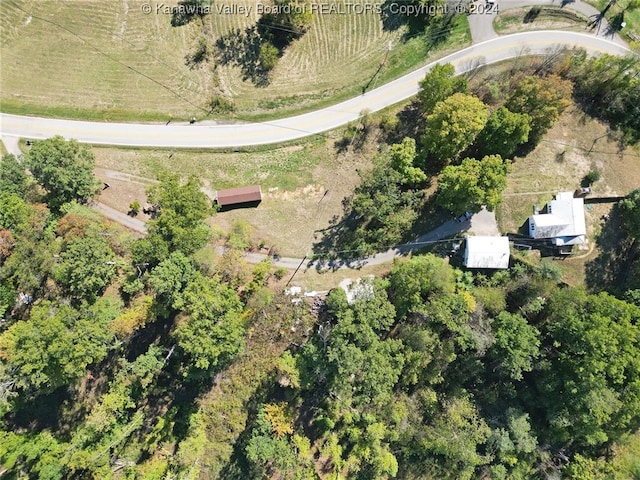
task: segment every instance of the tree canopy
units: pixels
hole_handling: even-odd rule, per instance
[[[85,300],[91,302],[109,285],[116,271],[116,255],[105,239],[96,232],[91,232],[81,237],[72,239],[65,244],[60,254],[60,260],[54,271],[54,276],[67,294],[77,301]]]
[[[420,90],[418,94],[418,99],[420,100],[423,111],[426,115],[430,114],[433,110],[437,103],[445,100],[449,97],[456,93],[468,93],[468,87],[466,79],[461,76],[455,76],[455,70],[453,64],[437,64],[428,72],[420,83]]]
[[[85,202],[95,195],[99,190],[100,184],[93,174],[93,170],[95,166],[95,158],[88,146],[81,144],[74,140],[66,141],[60,135],[44,140],[34,141],[33,145],[27,155],[27,165],[36,180],[47,192],[46,200],[50,208],[57,210],[64,204],[75,200],[81,203]]]
[[[46,302],[33,308],[29,319],[17,322],[0,335],[0,356],[6,364],[6,371],[13,378],[16,388],[32,392],[41,391],[49,391],[75,380],[84,374],[87,366],[100,362],[106,355],[112,336],[108,326],[109,316],[102,314],[98,307],[80,312],[68,306]]]
[[[400,181],[403,185],[412,186],[418,185],[426,180],[426,175],[423,170],[415,165],[417,157],[416,144],[414,139],[406,137],[400,144],[395,144],[390,147],[389,156],[389,160],[391,168],[400,173],[401,177]]]
[[[623,222],[625,228],[636,241],[640,240],[640,188],[629,193],[623,200],[618,203],[618,206]]]
[[[518,146],[528,141],[529,137],[531,118],[528,114],[515,113],[510,111],[504,107],[500,107],[492,112],[489,117],[487,123],[476,139],[475,144],[477,151],[482,155],[499,155],[503,158],[508,159],[512,158]]]
[[[463,160],[461,164],[456,166],[450,165],[444,168],[439,178],[439,184],[437,200],[438,204],[455,214],[460,214],[466,211],[477,212],[484,206],[492,212],[502,200],[502,192],[506,186],[506,178],[509,171],[509,162],[504,160],[498,155],[491,155],[479,160],[468,158]]]
[[[532,370],[536,359],[540,356],[540,332],[526,321],[521,315],[513,314],[503,311],[493,320],[493,328],[495,340],[488,353],[489,358],[496,364],[494,369],[512,380],[521,380],[524,373]]]
[[[617,438],[631,426],[637,426],[640,421],[640,359],[638,353],[640,346],[640,308],[626,303],[607,294],[587,295],[583,290],[574,288],[557,291],[550,299],[550,315],[544,326],[549,338],[548,348],[553,348],[554,354],[550,363],[537,382],[541,392],[552,437],[558,443],[585,446],[598,446]]]
[[[461,93],[456,93],[437,103],[432,112],[426,119],[425,131],[422,140],[428,155],[433,157],[436,161],[442,164],[447,164],[457,159],[458,155],[471,145],[485,126],[489,116],[488,107],[480,100],[474,96]]]
[[[244,325],[241,313],[241,304],[236,292],[214,279],[197,274],[184,290],[177,295],[173,304],[174,308],[185,312],[185,317],[180,319],[174,333],[176,340],[189,359],[190,365],[201,371],[214,371],[214,368],[225,364],[239,352],[243,343]]]
[[[393,301],[401,316],[422,310],[427,301],[434,296],[445,296],[454,292],[455,286],[453,269],[439,258],[433,255],[421,255],[404,262],[397,260],[389,276],[390,287],[393,297]]]
[[[211,203],[201,189],[201,182],[194,176],[190,177],[186,183],[181,183],[179,175],[165,172],[159,176],[160,183],[149,188],[147,192],[148,200],[154,207],[158,213],[147,224],[148,235],[134,246],[133,253],[136,261],[157,264],[168,257],[171,252],[181,252],[186,255],[190,255],[206,244],[210,237],[210,229],[204,221],[213,211]]]
[[[529,141],[536,144],[546,132],[555,122],[570,103],[573,89],[572,83],[556,75],[550,75],[546,77],[535,76],[531,75],[524,78],[517,83],[505,106],[508,110],[522,114],[527,114],[530,118],[530,124]]]
[[[23,163],[16,157],[11,154],[5,154],[0,162],[0,192],[14,193],[23,198],[27,192],[28,180]]]

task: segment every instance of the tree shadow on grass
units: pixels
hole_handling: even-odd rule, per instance
[[[247,27],[244,31],[238,29],[234,30],[219,38],[216,43],[216,50],[215,55],[216,61],[223,65],[230,65],[239,67],[242,73],[242,77],[245,81],[250,80],[256,87],[264,87],[268,86],[270,82],[268,73],[261,64],[260,59],[260,50],[263,40],[256,26]]]
[[[380,14],[384,30],[391,31],[395,31],[406,26],[405,38],[411,38],[424,32],[428,32],[430,27],[439,23],[442,18],[453,16],[446,13],[444,5],[439,7],[426,5],[417,5],[418,2],[399,2],[396,0],[386,0],[381,6],[381,10]],[[411,8],[418,8],[418,10],[405,10],[408,6]],[[411,3],[415,5],[408,5]]]
[[[434,245],[414,243],[422,236],[441,226],[451,219],[451,215],[436,204],[434,195],[428,196],[424,195],[424,189],[421,197],[413,207],[405,206],[401,208],[410,208],[415,211],[415,219],[400,234],[399,240],[392,245],[378,243],[362,237],[362,219],[358,218],[350,208],[348,199],[343,200],[343,213],[341,217],[337,215],[332,218],[328,227],[315,232],[321,237],[313,244],[314,259],[308,266],[314,265],[317,270],[335,270],[343,266],[356,269],[364,267],[366,257],[384,252],[391,248],[395,250],[397,255],[406,255],[412,252],[417,252],[422,248],[431,249]]]
[[[417,143],[418,151],[421,150],[421,138],[424,133],[424,125],[425,121],[422,106],[420,100],[414,100],[397,114],[398,122],[397,127],[387,133],[384,140],[388,144],[401,143],[405,137],[414,138]]]
[[[203,4],[202,0],[181,0],[176,7],[172,10],[171,23],[172,27],[178,27],[186,25],[190,23],[197,18],[203,18],[208,12],[208,8]]]
[[[623,230],[617,206],[612,209],[609,218],[605,220],[600,233],[595,240],[600,252],[596,258],[587,262],[585,266],[587,287],[593,291],[606,291],[619,295],[629,288],[633,288],[634,280],[630,274],[634,269],[634,263],[638,262],[640,255],[638,243],[631,240]]]
[[[332,260],[338,258],[338,252],[347,246],[352,246],[354,242],[354,235],[358,224],[358,220],[356,215],[349,206],[348,200],[345,198],[342,203],[343,207],[342,215],[335,215],[331,218],[328,227],[314,231],[314,238],[319,238],[313,243],[314,262]],[[365,256],[368,252],[363,250],[362,252],[353,252],[349,257],[356,258],[360,256]]]

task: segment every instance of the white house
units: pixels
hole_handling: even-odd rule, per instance
[[[532,215],[529,219],[529,236],[536,239],[551,239],[552,243],[557,246],[573,245],[585,243],[586,227],[584,209],[584,202],[583,198],[574,198],[573,192],[559,192],[552,201],[547,204],[546,213]]]
[[[466,242],[464,258],[464,264],[467,268],[482,269],[505,269],[509,267],[510,250],[508,237],[504,236],[471,236],[466,238]]]

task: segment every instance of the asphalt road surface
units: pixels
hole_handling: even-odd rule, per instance
[[[285,142],[328,131],[358,119],[363,111],[375,112],[414,96],[418,91],[420,81],[431,67],[437,63],[452,63],[458,73],[464,73],[482,65],[494,63],[524,55],[537,55],[548,54],[563,48],[583,48],[591,54],[605,53],[616,55],[624,55],[630,53],[629,49],[619,43],[592,34],[560,31],[533,31],[494,38],[468,47],[429,64],[398,79],[359,96],[333,106],[296,116],[267,122],[238,124],[198,125],[111,123],[90,122],[0,114],[0,134],[4,137],[17,137],[39,139],[60,135],[68,139],[74,138],[83,143],[126,146],[140,146],[178,148],[229,148]]]
[[[472,0],[473,6],[470,6],[469,24],[473,42],[476,43],[498,37],[493,27],[493,22],[499,12],[514,8],[533,6],[553,6],[578,12],[596,22],[590,30],[592,34],[609,39],[624,46],[624,41],[610,26],[606,19],[602,17],[599,10],[581,0],[495,0],[492,5],[483,0]]]

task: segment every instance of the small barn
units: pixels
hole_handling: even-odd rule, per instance
[[[220,207],[222,211],[238,208],[246,208],[257,207],[260,203],[262,199],[261,187],[258,185],[249,186],[220,190],[218,190],[215,197],[215,201]]]
[[[472,236],[466,238],[464,258],[464,266],[471,269],[505,269],[509,268],[510,249],[508,236]]]

